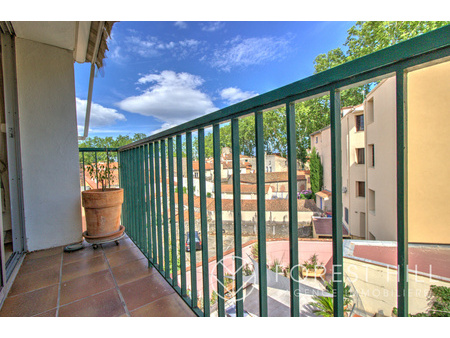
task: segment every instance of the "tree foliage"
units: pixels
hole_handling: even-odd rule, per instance
[[[323,184],[323,167],[319,156],[317,153],[315,148],[313,148],[310,155],[310,173],[311,191],[315,194],[320,191],[321,191]]]
[[[448,21],[362,21],[357,23],[349,29],[346,41],[342,47],[337,47],[316,57],[314,61],[315,74],[332,68],[347,62],[448,24]],[[308,159],[308,151],[310,147],[310,134],[330,124],[330,117],[329,96],[324,96],[295,104],[296,120],[296,158],[305,163]],[[283,158],[287,156],[286,112],[284,107],[264,112],[264,148],[267,153],[280,153]],[[255,155],[255,123],[254,114],[239,119],[239,131],[240,153],[246,155]],[[147,136],[143,134],[136,134],[132,137],[120,135],[116,138],[108,137],[103,138],[95,137],[80,143],[80,147],[119,147]],[[373,83],[362,86],[348,89],[341,92],[341,107],[360,105],[373,87]],[[231,123],[223,123],[220,129],[220,148],[231,147]],[[208,131],[205,135],[205,157],[213,157],[213,133]],[[198,138],[194,135],[192,148],[194,160],[198,158]],[[183,141],[183,156],[186,156],[186,142]]]
[[[315,74],[324,71],[398,43],[443,26],[449,23],[449,21],[373,21],[364,22],[359,21],[348,30],[348,35],[343,47],[347,50],[344,52],[342,48],[338,47],[316,57],[314,61]],[[306,152],[309,147],[309,134],[326,126],[330,123],[329,116],[329,95],[324,97],[297,104],[296,111],[302,111],[301,122],[303,127],[297,127],[298,145],[301,149],[297,150],[297,157],[303,161],[307,159]],[[362,103],[365,97],[373,87],[370,83],[366,85],[345,90],[341,92],[341,107],[358,105]]]
[[[90,137],[83,141],[79,141],[79,148],[117,148],[139,140],[146,137],[147,135],[140,133],[136,133],[131,137],[128,135],[118,135],[116,138],[108,136],[103,138],[98,136]],[[95,154],[91,152],[86,152],[84,155],[84,160],[85,164],[91,164],[95,162]],[[106,153],[100,151],[97,155],[97,162],[107,162]],[[117,154],[113,152],[109,154],[109,162],[117,161]],[[83,156],[81,152],[79,155],[80,163],[82,163]]]

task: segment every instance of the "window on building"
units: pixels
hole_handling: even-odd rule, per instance
[[[364,116],[362,113],[361,115],[357,115],[356,118],[356,130],[359,131],[364,131]]]
[[[344,212],[344,216],[346,224],[348,225],[349,221],[348,220],[349,215],[348,208],[345,207]]]
[[[318,137],[316,136],[315,141],[316,145],[318,142]]]
[[[369,189],[369,203],[368,207],[370,212],[375,213],[375,191]]]
[[[370,144],[372,145],[368,145],[368,154],[369,166],[374,167],[375,165],[375,159],[374,144]]]
[[[356,162],[359,164],[364,164],[365,162],[365,149],[363,148],[357,148],[356,151]]]
[[[365,197],[365,183],[366,182],[358,181],[356,183],[356,196],[359,197]]]

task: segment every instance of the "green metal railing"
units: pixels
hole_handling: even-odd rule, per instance
[[[210,316],[207,245],[202,250],[203,296],[203,310],[198,307],[195,249],[190,251],[191,289],[188,295],[184,245],[186,226],[189,232],[190,244],[195,243],[195,233],[192,133],[197,131],[199,162],[201,212],[200,219],[202,235],[207,236],[205,180],[205,128],[212,127],[214,159],[214,190],[219,197],[221,191],[220,162],[220,123],[231,121],[231,135],[233,170],[235,256],[242,257],[241,213],[239,167],[239,118],[245,115],[253,114],[255,118],[257,169],[257,210],[258,216],[259,298],[260,316],[268,316],[266,261],[265,206],[264,198],[264,160],[262,112],[273,107],[284,106],[286,111],[289,193],[289,218],[290,266],[295,268],[298,263],[298,233],[297,210],[295,102],[330,94],[332,160],[333,260],[334,315],[340,317],[344,316],[343,283],[342,200],[340,91],[396,75],[397,84],[397,223],[399,276],[398,287],[398,316],[408,316],[408,289],[407,274],[408,257],[405,178],[406,163],[405,120],[405,75],[408,71],[450,58],[450,27],[447,26],[355,60],[288,85],[193,120],[130,144],[119,149],[120,183],[124,190],[123,223],[129,236],[158,270],[199,316]],[[216,256],[218,262],[223,258],[221,199],[215,197]],[[236,304],[237,316],[244,316],[242,296],[242,261],[235,258]],[[182,160],[183,155],[182,142],[183,135],[186,140],[187,187],[189,219],[184,219]],[[218,309],[219,316],[225,316],[224,299],[224,270],[218,265],[217,275]],[[290,309],[291,316],[299,317],[299,282],[291,278],[290,283],[291,304]],[[175,205],[175,194],[173,148],[174,137],[176,141],[177,184],[178,206]],[[180,256],[180,278],[179,282],[176,263],[177,249]],[[166,144],[168,148],[168,182],[166,175]],[[179,240],[175,240],[178,226]],[[172,266],[168,263],[171,254]],[[174,214],[177,206],[178,217]],[[209,242],[205,236],[203,243]]]
[[[79,159],[81,174],[80,179],[82,179],[82,184],[84,191],[87,188],[86,183],[86,166],[92,166],[97,171],[100,162],[105,162],[109,168],[111,162],[117,162],[118,158],[118,148],[79,148]],[[97,179],[96,184],[96,188],[99,189],[99,183]],[[109,179],[108,184],[110,188],[112,182]],[[113,170],[117,170],[120,168],[116,168]],[[120,182],[113,182],[118,184]]]

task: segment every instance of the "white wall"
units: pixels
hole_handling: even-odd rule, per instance
[[[196,196],[200,196],[200,180],[196,178],[193,179],[194,195]],[[206,181],[205,188],[206,194],[211,193],[211,196],[214,196],[214,182],[212,182]],[[188,181],[186,177],[183,177],[183,187],[188,187]]]
[[[23,186],[26,236],[26,243],[29,251],[48,248],[81,241],[81,209],[75,96],[75,90],[72,52],[58,48],[24,39],[16,38],[17,79],[23,177]]]

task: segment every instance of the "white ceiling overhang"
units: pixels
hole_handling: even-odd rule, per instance
[[[74,59],[76,61],[82,63],[86,61],[86,54],[88,45],[91,22],[89,21],[81,21],[83,22],[72,21],[12,21],[12,26],[17,37],[30,40],[73,51]]]

